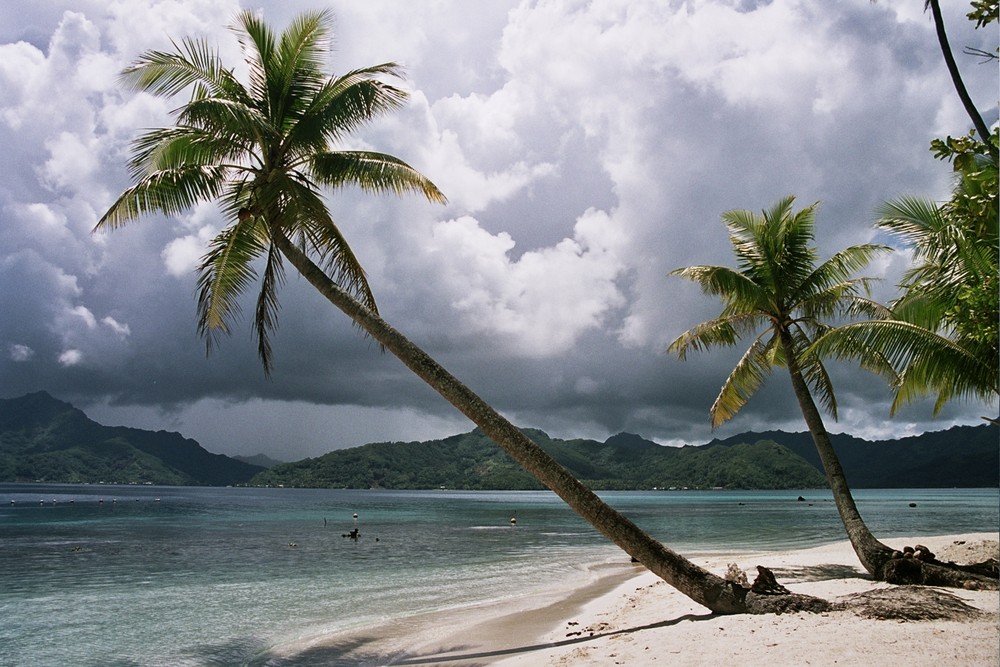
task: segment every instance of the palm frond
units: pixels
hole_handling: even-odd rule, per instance
[[[312,103],[313,99],[327,81],[321,69],[322,59],[327,52],[325,19],[323,15],[312,13],[298,15],[282,34],[277,47],[273,64],[268,73],[268,91],[270,103],[270,119],[284,134],[290,132]]]
[[[118,228],[142,215],[157,212],[169,215],[182,213],[201,201],[210,201],[221,194],[228,171],[226,167],[214,166],[204,166],[196,164],[153,173],[125,190],[96,224],[95,231]]]
[[[212,97],[191,102],[184,106],[178,116],[178,125],[182,127],[187,126],[198,129],[206,136],[222,144],[229,143],[229,155],[247,154],[254,144],[280,143],[281,136],[265,116],[254,106],[238,100]]]
[[[236,34],[244,54],[244,60],[249,70],[249,93],[259,111],[271,118],[269,82],[269,73],[273,68],[273,63],[275,59],[276,41],[274,33],[261,17],[251,10],[243,10],[237,16],[232,29]]]
[[[851,283],[855,285],[865,286],[870,283],[870,279],[851,280],[852,275],[868,266],[876,257],[893,251],[889,246],[875,244],[865,244],[852,246],[838,252],[814,268],[808,277],[803,281],[801,289],[806,294],[826,289],[832,285]]]
[[[732,418],[760,388],[769,376],[772,368],[771,359],[776,340],[773,336],[765,343],[761,337],[756,338],[741,358],[727,379],[710,409],[712,427],[715,428]]]
[[[799,327],[792,327],[790,331],[796,356],[797,364],[814,397],[817,397],[824,409],[836,420],[837,416],[837,401],[831,380],[820,355],[814,353],[812,346],[813,341],[809,334]]]
[[[265,251],[256,221],[248,220],[226,228],[213,239],[198,268],[198,331],[205,339],[209,352],[221,334],[230,334],[230,323],[241,314],[239,298],[256,279],[257,275],[253,267],[253,261]]]
[[[136,139],[132,145],[132,154],[128,167],[132,181],[137,182],[155,173],[196,167],[225,169],[225,161],[240,159],[242,152],[239,145],[229,140],[190,126],[182,126],[148,131]]]
[[[807,348],[806,353],[822,358],[830,357],[842,360],[849,360],[858,363],[860,367],[881,377],[892,387],[898,386],[900,379],[897,369],[887,355],[885,350],[873,344],[866,334],[863,326],[854,327],[853,323],[836,327],[830,327],[822,331],[813,339],[813,343]],[[870,324],[867,320],[864,325]]]
[[[284,281],[284,273],[281,258],[281,254],[274,245],[269,245],[256,306],[254,326],[258,343],[258,355],[265,371],[265,375],[269,377],[273,368],[272,355],[272,348],[270,342],[270,333],[277,329],[279,304],[278,299],[278,291]]]
[[[299,240],[299,246],[317,256],[319,265],[330,278],[376,314],[378,309],[364,269],[330,215],[328,210],[316,191],[300,181],[293,181],[281,187],[288,200],[288,215],[294,216],[296,223],[293,229]]]
[[[762,308],[762,301],[766,301],[767,293],[761,286],[744,273],[728,267],[716,266],[692,266],[675,269],[669,275],[682,277],[698,284],[706,294],[720,297],[730,310],[746,312],[755,311]]]
[[[355,70],[329,81],[318,90],[291,133],[290,138],[295,144],[325,148],[326,144],[340,140],[382,115],[401,108],[408,99],[408,92],[382,81],[378,77],[402,78],[401,68],[393,62]]]
[[[204,84],[209,90],[216,91],[229,88],[234,80],[206,40],[185,39],[179,44],[172,42],[176,52],[151,50],[144,53],[131,65],[122,71],[119,77],[120,83],[130,90],[147,92],[157,96],[170,97],[195,84]]]
[[[972,354],[960,347],[950,348],[943,342],[948,340],[941,337],[940,348],[931,352],[936,344],[930,343],[923,353],[915,356],[900,377],[900,381],[890,414],[895,414],[899,408],[919,398],[936,393],[937,397],[934,408],[934,415],[938,413],[945,403],[955,398],[975,399],[985,401],[996,400],[1000,392],[996,371],[996,363],[983,364],[980,356]]]
[[[316,153],[311,156],[310,171],[318,183],[334,188],[355,185],[368,192],[379,193],[389,192],[400,195],[410,192],[424,195],[429,201],[442,204],[447,203],[447,199],[431,181],[402,160],[383,153],[364,151],[338,151]]]
[[[686,331],[676,338],[667,348],[668,353],[676,354],[680,360],[685,360],[689,350],[700,351],[708,350],[717,347],[727,347],[735,345],[740,339],[738,333],[729,318],[706,321]]]
[[[790,308],[808,319],[833,319],[843,315],[856,316],[871,312],[889,312],[888,307],[882,306],[867,297],[874,278],[858,277],[827,285],[802,290],[792,295],[794,301],[789,304]]]

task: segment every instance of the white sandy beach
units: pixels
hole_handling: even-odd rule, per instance
[[[769,666],[897,664],[909,667],[950,665],[967,667],[1000,665],[1000,595],[995,591],[946,590],[983,613],[963,620],[898,621],[865,619],[853,611],[727,616],[711,614],[644,569],[626,563],[613,565],[578,588],[404,620],[389,626],[330,637],[276,658],[270,665],[491,665],[502,667],[641,665],[699,666],[704,665],[765,665]],[[716,554],[693,558],[701,566],[722,575],[732,562],[753,576],[757,564],[770,568],[790,590],[831,600],[859,592],[892,587],[872,580],[861,568],[847,541],[810,549],[764,553]],[[893,547],[924,543],[943,560],[972,563],[997,554],[998,534],[976,534],[884,540]]]

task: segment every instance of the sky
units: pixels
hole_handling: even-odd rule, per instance
[[[0,182],[0,399],[42,390],[74,404],[100,423],[181,432],[214,452],[295,460],[369,442],[427,440],[469,431],[474,426],[292,273],[283,288],[271,379],[262,372],[248,320],[209,354],[196,331],[196,264],[223,220],[210,203],[177,217],[150,216],[114,233],[91,233],[97,220],[128,184],[129,143],[144,129],[170,125],[170,112],[183,102],[123,91],[116,75],[142,52],[188,36],[206,39],[236,68],[243,58],[229,25],[240,9],[257,10],[279,30],[298,12],[330,7],[337,22],[330,74],[391,61],[406,68],[407,107],[364,128],[342,147],[370,148],[397,155],[429,177],[450,199],[447,205],[346,190],[328,194],[329,208],[366,270],[382,315],[517,425],[542,429],[554,437],[603,439],[625,430],[666,445],[697,444],[751,430],[806,430],[786,376],[780,368],[734,420],[712,431],[707,410],[742,349],[695,354],[682,362],[664,352],[675,336],[720,312],[721,303],[668,272],[692,264],[735,264],[720,215],[730,209],[762,210],[789,194],[800,208],[819,201],[816,242],[821,259],[858,242],[897,243],[874,229],[878,204],[908,193],[944,201],[952,184],[950,168],[927,150],[933,137],[965,134],[971,125],[956,97],[922,1],[690,0],[513,0],[424,2],[257,0],[4,0],[0,5],[0,128],[4,177]],[[881,379],[845,364],[833,364],[840,419],[827,427],[872,440],[980,423],[997,405],[952,402],[935,419],[929,402],[917,402],[890,418],[890,391]],[[996,30],[974,31],[965,2],[949,2],[944,18],[968,87],[990,123],[996,121],[997,68],[960,53],[963,47],[996,48]],[[863,272],[882,279],[874,296],[888,302],[910,257],[901,247]]]

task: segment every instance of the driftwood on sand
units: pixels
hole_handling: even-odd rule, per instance
[[[746,600],[749,613],[769,613],[849,611],[866,618],[901,620],[962,620],[978,617],[982,612],[953,594],[932,587],[941,586],[971,590],[998,590],[998,552],[1000,545],[996,540],[967,545],[963,540],[947,546],[947,557],[974,562],[960,563],[939,560],[927,547],[919,544],[896,553],[885,569],[885,582],[896,586],[851,595],[832,602],[819,598],[794,593],[780,584],[769,569],[757,565],[758,577],[749,585],[746,575],[734,564],[730,564],[725,578],[749,589]]]

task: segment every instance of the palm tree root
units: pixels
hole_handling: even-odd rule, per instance
[[[996,558],[991,558],[979,563],[963,565],[952,562],[942,562],[925,546],[918,544],[912,547],[907,546],[901,551],[893,551],[889,559],[882,565],[880,579],[888,583],[900,585],[914,585],[941,586],[974,590],[1000,590],[1000,569]]]
[[[771,570],[757,565],[758,576],[750,587],[734,584],[746,591],[742,613],[754,614],[815,613],[846,611],[868,618],[887,620],[912,621],[938,619],[963,620],[982,613],[954,595],[924,586],[941,586],[980,590],[995,590],[997,586],[997,560],[993,559],[973,565],[924,561],[910,557],[900,557],[889,561],[897,565],[887,566],[887,570],[909,573],[912,579],[886,582],[903,585],[898,587],[877,589],[850,595],[833,602],[811,596],[793,593],[778,582]]]
[[[1000,580],[997,572],[998,562],[994,559],[971,565],[958,565],[954,563],[943,563],[935,560],[923,561],[913,558],[898,558],[888,561],[884,566],[882,579],[888,583],[902,585],[942,586],[970,590],[1000,590]]]

